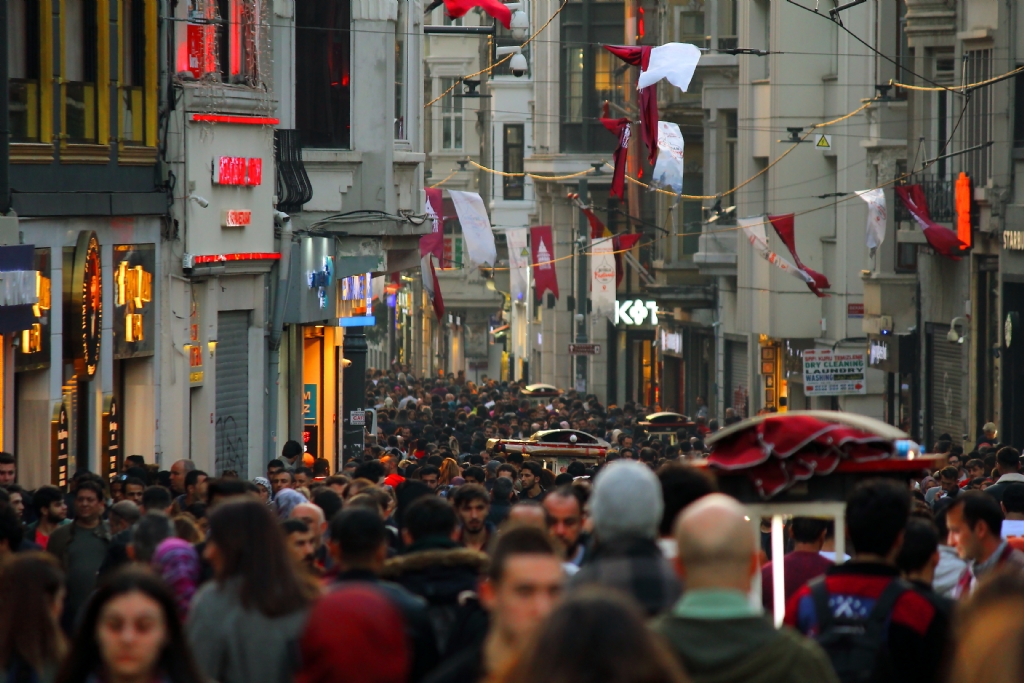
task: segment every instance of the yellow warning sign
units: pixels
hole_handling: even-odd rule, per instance
[[[826,135],[820,134],[815,136],[815,147],[820,149],[823,151],[830,151],[832,148],[831,139],[831,135]]]

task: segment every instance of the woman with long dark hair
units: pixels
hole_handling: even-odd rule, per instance
[[[9,561],[0,566],[0,679],[10,683],[52,683],[65,652],[65,643],[59,624],[64,598],[64,575],[54,557],[42,552],[30,552],[16,555]]]
[[[165,585],[150,572],[135,568],[127,568],[116,573],[100,586],[88,602],[70,653],[59,672],[55,683],[154,683],[204,683],[204,678],[196,666],[178,616],[175,602]]]
[[[677,660],[661,637],[646,626],[638,609],[623,596],[594,588],[581,589],[552,612],[527,651],[506,675],[502,683],[686,683],[688,679]]]
[[[300,579],[286,549],[285,539],[279,523],[267,506],[255,499],[230,501],[218,506],[209,518],[210,532],[204,555],[214,570],[215,580],[202,587],[193,600],[188,621],[188,634],[200,667],[207,677],[221,683],[289,683],[297,665],[294,655],[308,608],[317,595],[316,585]]]

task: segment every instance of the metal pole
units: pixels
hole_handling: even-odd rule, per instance
[[[589,274],[587,254],[590,247],[590,238],[589,223],[581,208],[579,215],[579,257],[577,261],[576,326],[576,343],[588,343],[587,313],[589,298]],[[588,356],[584,355],[575,356],[576,366],[575,379],[577,392],[585,394],[588,390]],[[578,181],[578,193],[580,202],[585,206],[588,201],[588,180],[584,177]]]
[[[343,432],[343,454],[340,466],[351,459],[362,456],[364,448],[364,424],[351,425],[352,411],[363,411],[365,403],[365,382],[366,358],[368,349],[363,326],[346,328],[343,343],[343,357],[352,363],[343,370],[342,412]]]

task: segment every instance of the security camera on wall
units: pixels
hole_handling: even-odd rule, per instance
[[[521,77],[527,74],[529,69],[528,61],[522,53],[520,47],[513,46],[511,47],[500,47],[496,49],[496,56],[501,57],[512,55],[509,61],[509,67],[513,76],[517,77]]]

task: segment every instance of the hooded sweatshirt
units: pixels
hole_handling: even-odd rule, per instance
[[[671,612],[655,619],[651,626],[668,640],[694,683],[839,683],[827,655],[815,642],[788,628],[776,630],[767,618],[749,606],[746,595],[732,591],[690,590],[676,605]]]

